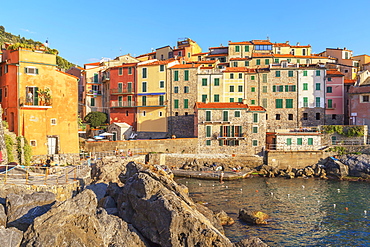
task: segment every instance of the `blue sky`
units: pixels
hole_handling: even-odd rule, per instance
[[[5,1],[1,4],[0,25],[5,26],[5,31],[43,42],[48,38],[50,47],[58,49],[62,57],[81,66],[86,63],[98,61],[102,58],[114,58],[123,54],[140,55],[162,46],[168,45],[175,46],[177,41],[182,38],[188,37],[194,40],[206,51],[212,46],[227,45],[229,41],[240,41],[269,38],[273,42],[283,42],[288,41],[292,44],[311,45],[313,52],[318,53],[328,48],[345,47],[352,50],[354,55],[370,54],[370,33],[368,29],[368,17],[370,13],[370,4],[368,0],[350,1],[317,0],[305,1],[284,1],[268,0],[262,1],[234,0],[224,1],[214,0],[160,1],[138,0],[134,1],[120,0],[93,1],[78,0],[72,1],[68,0],[60,1],[56,4],[51,1],[28,1],[20,0],[15,4],[10,1]]]

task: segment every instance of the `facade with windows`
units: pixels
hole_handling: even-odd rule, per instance
[[[337,70],[329,69],[326,75],[326,86],[325,109],[325,125],[340,125],[344,124],[344,98],[345,100],[344,93],[344,74]]]
[[[0,66],[0,100],[3,110],[3,120],[7,121],[9,125],[9,130],[13,132],[17,135],[22,135],[28,140],[31,146],[33,155],[41,155],[74,154],[78,155],[79,152],[77,115],[78,103],[78,78],[69,74],[56,70],[56,55],[51,54],[47,54],[40,50],[34,51],[28,49],[18,48],[14,50],[2,50],[3,54]]]
[[[300,128],[296,129],[283,129],[277,130],[273,132],[266,132],[266,147],[269,151],[273,150],[284,151],[310,151],[319,150],[323,147],[322,144],[322,134],[315,128]]]
[[[194,109],[195,115],[194,127],[195,131],[194,135],[198,137],[198,153],[214,153],[237,154],[253,155],[262,154],[265,144],[266,120],[265,108],[258,106],[249,106],[246,104],[234,102],[222,103],[207,103],[197,102]]]
[[[370,125],[370,78],[367,79],[369,80],[367,80],[359,86],[352,86],[349,91],[349,99],[350,119],[350,124],[355,125]]]

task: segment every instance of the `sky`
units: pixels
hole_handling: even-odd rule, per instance
[[[87,63],[97,62],[104,58],[113,58],[125,54],[136,56],[150,52],[154,49],[168,45],[175,46],[179,40],[190,38],[198,43],[204,52],[210,47],[223,45],[227,46],[228,42],[246,41],[269,38],[271,42],[280,42],[290,41],[290,44],[311,45],[313,53],[323,52],[327,48],[346,48],[352,50],[354,55],[370,54],[370,33],[368,29],[368,17],[370,13],[370,0],[360,0],[352,2],[340,0],[280,1],[275,0],[255,1],[245,0],[213,1],[205,0],[201,1],[189,0],[184,1],[114,0],[96,1],[74,0],[52,1],[36,0],[31,3],[24,0],[20,0],[15,4],[11,1],[5,1],[1,2],[0,23],[7,32],[42,42],[49,41],[49,47],[59,50],[59,55],[71,62],[82,66]]]

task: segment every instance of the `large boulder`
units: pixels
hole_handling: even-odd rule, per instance
[[[239,218],[247,223],[254,224],[267,224],[266,219],[270,218],[269,217],[268,215],[260,211],[256,211],[244,209],[240,209],[239,212]]]
[[[251,238],[244,239],[234,244],[235,247],[268,247],[268,245],[263,242],[262,241],[262,240],[256,237],[249,237]]]
[[[348,166],[344,164],[337,159],[333,157],[329,157],[326,162],[325,167],[327,174],[327,175],[336,177],[340,179],[349,175],[349,171]]]
[[[7,227],[15,227],[22,231],[26,231],[29,225],[32,224],[35,218],[47,212],[55,202],[55,194],[48,192],[35,192],[31,194],[20,195],[14,194],[9,194],[6,199],[7,225]]]
[[[143,238],[135,231],[131,229],[127,224],[115,216],[109,215],[102,209],[96,214],[97,200],[94,192],[87,189],[82,192],[75,197],[66,201],[56,204],[45,214],[35,219],[34,223],[30,226],[24,235],[24,239],[22,242],[22,246],[36,247],[40,246],[84,246],[88,247],[107,246],[148,246],[142,240]],[[124,241],[128,245],[123,245],[120,241]]]
[[[95,194],[96,196],[98,201],[105,197],[105,196],[107,192],[108,184],[104,183],[95,183],[97,184],[93,184],[86,186],[86,189],[88,189],[92,190]]]
[[[234,219],[228,216],[225,211],[222,210],[220,211],[215,212],[215,216],[219,219],[222,226],[227,225],[231,225],[235,223]]]
[[[348,166],[349,170],[349,174],[350,176],[359,177],[370,174],[370,155],[367,155],[364,154],[360,155],[345,155],[338,157],[339,161]]]
[[[196,246],[200,247],[217,246],[232,246],[231,242],[201,213],[197,210],[197,206],[194,203],[188,196],[183,187],[178,185],[175,181],[165,174],[154,170],[148,169],[144,170],[132,164],[130,169],[124,174],[125,182],[122,193],[118,201],[119,215],[126,221],[134,226],[140,233],[154,244],[164,247],[175,246]],[[132,174],[131,178],[126,175]],[[135,174],[134,170],[138,171]]]
[[[5,228],[4,226],[0,226],[0,246],[5,247],[19,247],[21,243],[23,236],[23,232],[19,230],[16,228],[10,227],[12,228]]]

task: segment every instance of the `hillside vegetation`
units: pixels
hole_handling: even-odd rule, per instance
[[[0,26],[0,45],[3,45],[5,42],[14,44],[14,46],[27,47],[43,46],[43,43],[39,41],[35,41],[31,39],[27,39],[24,37],[19,36],[21,35],[14,35],[8,32],[6,32],[4,26]],[[66,70],[76,65],[72,63],[71,63],[65,59],[57,55],[56,60],[58,67],[63,70]],[[55,49],[48,49],[49,52],[53,54],[58,54],[58,51]]]

